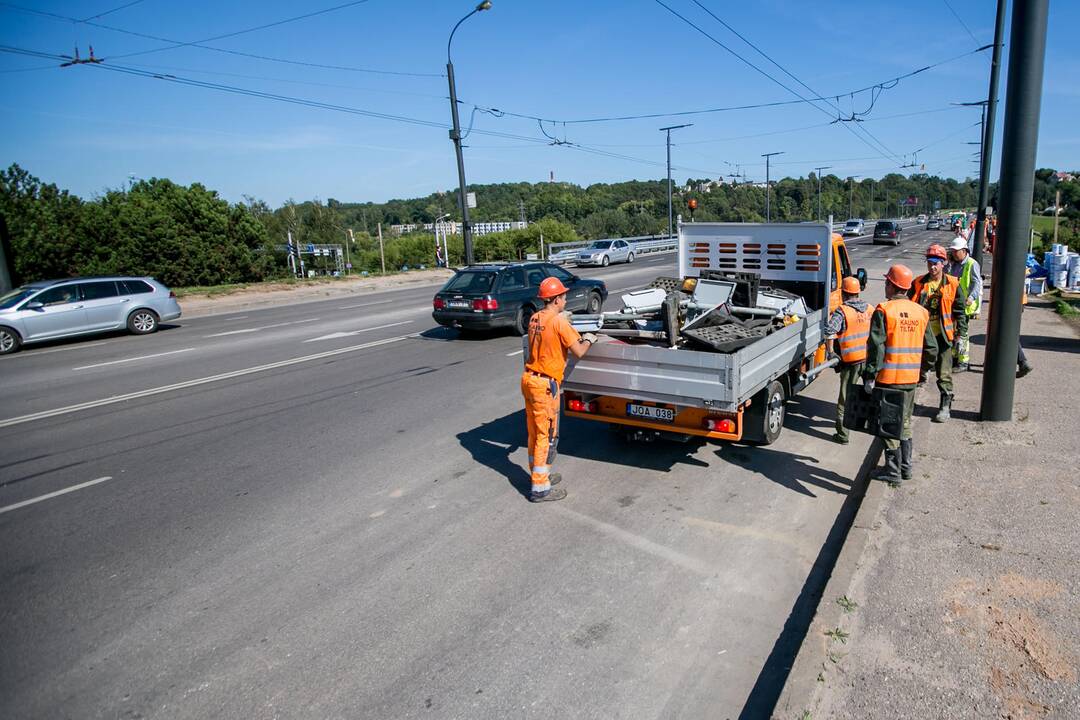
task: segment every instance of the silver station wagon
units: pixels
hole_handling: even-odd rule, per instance
[[[0,296],[0,355],[15,352],[24,344],[82,335],[126,329],[132,333],[141,335],[155,332],[160,322],[174,320],[181,316],[181,310],[173,292],[150,277],[98,277],[34,282],[22,286]]]

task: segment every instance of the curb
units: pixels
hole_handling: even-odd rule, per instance
[[[885,510],[885,502],[894,490],[885,483],[868,479],[870,472],[876,468],[884,449],[883,443],[877,440],[868,456],[874,460],[862,466],[852,492],[860,493],[858,510],[850,525],[829,579],[822,592],[819,602],[772,715],[776,719],[815,717],[828,683],[819,679],[823,670],[829,668],[830,639],[824,634],[829,630],[851,625],[843,620],[850,615],[836,601],[843,596],[851,597],[857,574],[863,570],[865,551],[881,525],[881,515]],[[915,414],[912,427],[916,450],[929,435],[930,420]],[[922,392],[921,388],[915,400],[918,407]]]
[[[858,503],[858,509],[847,530],[841,550],[835,561],[828,581],[822,590],[814,616],[806,633],[772,715],[773,718],[800,718],[817,706],[819,694],[825,685],[818,680],[823,665],[827,662],[828,640],[824,633],[829,629],[839,627],[845,612],[835,599],[848,595],[865,548],[877,523],[877,518],[890,488],[885,483],[870,480],[870,473],[877,468],[884,449],[884,444],[876,439],[852,487],[854,501]]]

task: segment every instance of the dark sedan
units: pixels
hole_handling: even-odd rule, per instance
[[[442,326],[470,330],[488,330],[508,327],[523,335],[527,332],[529,317],[544,305],[537,296],[540,283],[547,277],[556,277],[568,287],[567,309],[573,312],[600,313],[608,293],[605,283],[601,280],[581,278],[554,264],[533,262],[475,265],[459,270],[433,298],[433,318]]]
[[[876,224],[873,236],[873,243],[876,244],[880,241],[890,242],[896,246],[900,245],[901,239],[902,228],[899,222],[890,220],[880,221]]]

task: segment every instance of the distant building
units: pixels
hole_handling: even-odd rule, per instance
[[[527,222],[517,221],[496,221],[494,222],[476,222],[472,224],[473,235],[478,236],[511,230],[527,229]]]
[[[1074,180],[1075,176],[1070,173],[1062,171],[1057,171],[1054,176],[1059,182],[1069,182]]]
[[[713,189],[724,186],[724,179],[719,179],[715,180],[706,180],[698,182],[694,184],[687,184],[684,188],[684,192],[691,192],[710,193]]]
[[[389,226],[392,234],[399,235],[405,234],[410,232],[414,232],[417,228],[417,224],[397,224]]]
[[[496,221],[492,222],[472,222],[473,236],[480,236],[493,233],[527,228],[528,223],[520,221]],[[422,230],[428,232],[435,232],[435,223],[425,223],[423,224],[409,224],[391,225],[390,229],[393,234],[399,235]],[[451,235],[457,235],[462,233],[462,223],[447,220],[438,222],[438,230],[440,234]]]

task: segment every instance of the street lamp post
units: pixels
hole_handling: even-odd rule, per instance
[[[454,142],[459,180],[459,202],[463,220],[462,227],[466,265],[471,265],[473,261],[472,228],[469,217],[465,174],[461,139],[461,135],[453,64],[450,55],[451,45],[454,35],[461,24],[475,13],[490,9],[493,4],[488,0],[484,0],[458,22],[451,31],[447,46],[447,73],[453,126],[449,133],[450,138]]]
[[[772,156],[784,154],[784,151],[777,151],[779,152],[774,152],[762,154],[762,157],[765,157],[766,161],[766,223],[771,222],[770,184],[770,160]]]
[[[662,128],[659,130],[666,132],[667,164],[667,190],[668,212],[668,236],[670,239],[673,235],[673,220],[672,197],[671,164],[671,144],[670,139],[672,130],[684,128],[692,126],[692,123]]]
[[[849,209],[848,218],[853,218],[853,182],[855,178],[860,176],[849,176]]]
[[[817,219],[820,223],[822,219],[821,212],[821,171],[829,169],[833,166],[824,166],[820,167],[814,168],[817,179]]]

